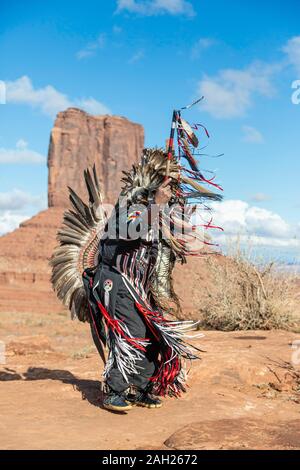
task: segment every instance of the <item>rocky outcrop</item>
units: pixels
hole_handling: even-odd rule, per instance
[[[112,116],[92,116],[81,110],[74,108],[70,108],[58,114],[51,133],[48,158],[49,177],[48,182],[48,207],[66,207],[68,203],[67,185],[71,187],[82,196],[84,196],[84,181],[82,177],[83,170],[95,163],[97,171],[103,190],[103,195],[106,202],[114,203],[119,193],[122,170],[127,169],[135,162],[139,161],[144,140],[143,126],[130,122],[127,118]]]
[[[270,449],[283,450],[299,449],[300,441],[299,419],[295,419],[288,422],[284,421],[274,423],[269,423],[261,419],[235,418],[237,419],[225,419],[196,422],[188,425],[173,434],[165,443],[166,447],[170,449],[183,450],[252,450],[266,450]]]

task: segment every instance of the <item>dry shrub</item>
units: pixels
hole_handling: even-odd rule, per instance
[[[281,274],[277,271],[274,263],[264,264],[256,264],[238,249],[233,255],[219,259],[215,257],[207,259],[213,281],[212,287],[207,289],[206,301],[201,305],[201,327],[206,328],[226,331],[241,330],[251,330],[260,329],[264,330],[275,329],[289,329],[296,326],[294,315],[295,307],[294,286],[292,276],[286,274]]]

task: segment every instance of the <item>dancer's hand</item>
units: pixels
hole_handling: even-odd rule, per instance
[[[171,178],[167,178],[161,185],[158,189],[155,196],[155,203],[161,205],[167,204],[169,201],[172,195],[171,189],[169,184],[171,180]]]

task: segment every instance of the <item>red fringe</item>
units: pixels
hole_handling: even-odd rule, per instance
[[[149,379],[154,385],[153,389],[157,395],[164,396],[172,392],[173,395],[180,396],[180,391],[175,383],[177,377],[181,369],[180,359],[176,356],[170,361],[172,354],[172,349],[168,345],[165,349],[161,350],[161,358],[158,365],[158,369],[156,374]],[[166,323],[166,321],[161,313],[157,311],[153,311],[148,309],[138,302],[136,300],[136,305],[138,309],[142,314],[155,337],[160,342],[161,338],[154,326],[152,322],[161,323],[159,324]]]
[[[210,136],[207,129],[204,125],[197,123],[193,124],[191,127],[193,128],[191,129],[198,130],[200,126],[201,127],[204,129],[204,130],[208,138],[210,138]]]
[[[105,307],[100,302],[96,302],[103,316],[104,317],[108,327],[115,331],[127,341],[136,348],[140,350],[145,352],[146,348],[138,343],[137,341],[142,340],[149,340],[146,338],[131,338],[126,335],[122,329],[119,324],[120,320],[115,319],[111,318],[111,317]]]

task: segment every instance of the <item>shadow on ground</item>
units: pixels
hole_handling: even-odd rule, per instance
[[[7,381],[22,380],[26,381],[43,380],[50,380],[59,381],[65,384],[69,384],[73,386],[74,390],[79,391],[82,395],[82,400],[88,400],[89,403],[97,407],[102,407],[103,403],[103,395],[101,383],[100,381],[83,379],[79,379],[70,372],[66,370],[56,369],[50,370],[52,369],[37,367],[29,367],[26,372],[21,374],[10,368],[6,368],[0,372],[0,381]]]

